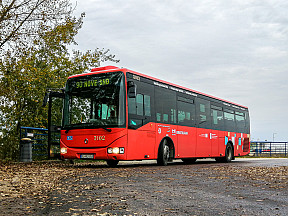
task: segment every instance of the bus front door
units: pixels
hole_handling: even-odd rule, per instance
[[[155,127],[155,123],[149,123],[145,125],[135,130],[136,129],[128,129],[128,140],[127,159],[130,160],[141,160],[153,158],[155,154],[155,152],[154,148],[156,136]]]

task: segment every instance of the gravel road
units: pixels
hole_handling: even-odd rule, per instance
[[[143,162],[121,162],[117,168],[108,168],[105,163],[100,162],[92,163],[78,163],[71,165],[64,163],[34,163],[22,165],[8,164],[1,166],[0,173],[2,177],[0,181],[0,215],[105,215],[208,215],[288,215],[288,159],[237,159],[229,164],[217,163],[213,160],[199,160],[195,164],[185,165],[180,161],[176,161],[165,167],[157,166],[155,161]]]

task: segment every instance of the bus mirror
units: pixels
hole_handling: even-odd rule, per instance
[[[47,105],[49,94],[49,92],[46,92],[44,97],[43,100],[42,107],[45,107]]]
[[[127,85],[128,83],[128,97],[131,98],[136,98],[136,91],[137,87],[135,83],[132,81],[128,81]]]

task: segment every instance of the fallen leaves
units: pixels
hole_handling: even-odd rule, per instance
[[[176,203],[184,196],[190,200],[187,206],[193,205],[197,207],[195,203],[199,198],[196,193],[205,181],[205,186],[213,185],[212,190],[219,186],[221,182],[222,188],[221,193],[234,197],[239,202],[250,200],[252,196],[256,202],[260,205],[267,202],[266,196],[258,196],[242,193],[242,188],[254,188],[255,185],[264,194],[268,187],[278,190],[281,188],[287,188],[287,166],[277,167],[242,167],[229,164],[217,165],[212,164],[208,165],[198,164],[191,166],[178,165],[165,167],[149,166],[135,167],[131,166],[107,169],[105,164],[91,164],[80,163],[73,165],[66,164],[61,162],[57,163],[37,163],[20,163],[0,164],[0,202],[4,200],[10,200],[5,207],[1,202],[0,208],[4,207],[7,209],[16,206],[23,206],[20,212],[24,215],[30,213],[37,213],[43,209],[43,213],[51,212],[51,215],[61,212],[72,215],[112,215],[111,212],[121,215],[135,215],[131,203],[149,211],[151,208],[152,203],[164,200],[169,204],[163,206],[161,214],[169,213],[173,214],[180,213],[177,204],[170,206],[170,203]],[[26,200],[31,199],[27,202],[23,201],[23,205],[12,200]],[[218,193],[214,193],[212,198],[218,200]],[[240,192],[234,189],[240,188]]]
[[[287,183],[288,181],[288,167],[286,166],[264,167],[245,167],[225,166],[220,166],[216,167],[213,167],[213,170],[217,172],[217,176],[208,178],[217,178],[222,179],[233,176],[237,176],[243,178],[247,178],[254,181],[253,183],[254,185],[259,187],[268,186],[271,188],[279,189],[288,187]],[[256,183],[258,182],[262,182],[262,184]]]
[[[4,198],[21,198],[27,196],[27,195],[38,196],[44,195],[46,192],[58,186],[59,182],[62,178],[75,175],[78,171],[74,169],[69,168],[60,164],[44,163],[10,163],[8,164],[0,164],[0,200]]]

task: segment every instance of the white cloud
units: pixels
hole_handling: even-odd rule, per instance
[[[119,66],[128,68],[194,89],[246,105],[250,108],[252,123],[252,137],[256,139],[271,139],[272,133],[276,132],[279,140],[288,140],[288,131],[286,110],[288,105],[287,95],[288,65],[287,61],[288,43],[288,19],[287,15],[288,2],[284,0],[239,0],[235,1],[225,0],[186,1],[182,0],[177,1],[169,0],[164,1],[154,0],[128,0],[124,1],[116,0],[93,0],[88,1],[78,1],[77,14],[85,10],[86,14],[83,28],[77,37],[78,49],[109,48],[120,60]]]

